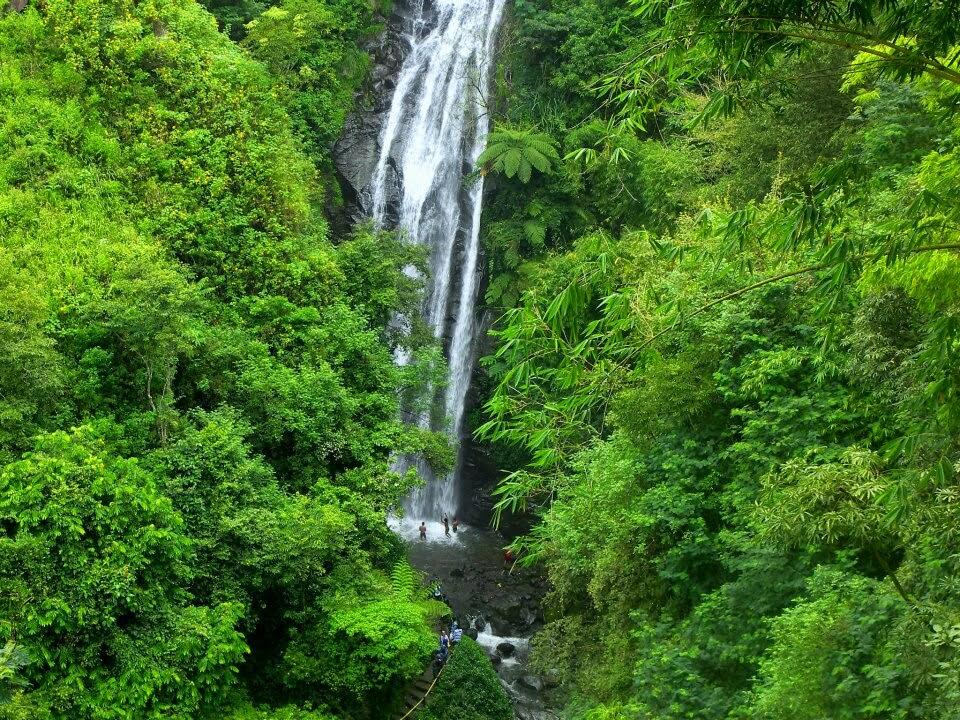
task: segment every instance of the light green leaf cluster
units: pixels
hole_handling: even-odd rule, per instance
[[[502,174],[508,179],[517,178],[523,183],[529,183],[535,170],[544,174],[550,174],[560,159],[555,143],[550,136],[526,129],[501,127],[490,134],[486,148],[476,161],[483,175],[492,172]]]

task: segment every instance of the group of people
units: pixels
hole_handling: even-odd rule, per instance
[[[451,522],[448,515],[444,513],[442,520],[445,530],[445,535],[450,537],[451,527]],[[421,540],[426,540],[427,528],[425,521],[422,521],[419,527],[419,535]],[[460,523],[457,517],[455,515],[452,521],[452,531],[457,534]]]
[[[450,627],[449,632],[445,629],[441,629],[439,647],[436,653],[436,657],[439,665],[445,664],[453,648],[462,640],[463,631],[454,619]]]

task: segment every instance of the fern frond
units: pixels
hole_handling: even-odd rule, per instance
[[[516,148],[512,148],[500,156],[498,163],[502,168],[505,175],[509,178],[514,177],[517,173],[521,166],[522,160],[522,154],[520,150]]]
[[[532,166],[542,173],[549,173],[552,169],[552,164],[549,158],[544,155],[534,148],[526,148],[524,152],[524,157]]]
[[[517,174],[520,180],[525,184],[529,182],[532,176],[533,165],[525,159],[523,159],[518,169],[518,173]]]
[[[417,585],[417,580],[414,569],[406,562],[399,562],[394,565],[391,575],[393,594],[397,597],[407,600],[414,596]]]
[[[528,220],[523,225],[525,235],[529,242],[536,247],[542,247],[545,241],[547,228],[545,224],[536,220]]]
[[[440,601],[431,598],[422,601],[418,604],[427,620],[435,620],[448,614],[450,610],[447,605]]]

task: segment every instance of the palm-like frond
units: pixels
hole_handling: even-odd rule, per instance
[[[556,144],[550,136],[523,128],[500,128],[490,134],[487,147],[478,158],[478,166],[482,174],[493,172],[499,173],[510,179],[517,177],[522,183],[527,183],[531,180],[534,170],[544,174],[553,173],[554,166],[560,159]]]
[[[409,599],[415,595],[418,585],[416,574],[412,567],[407,562],[399,562],[394,565],[391,574],[391,582],[394,595],[405,600]]]
[[[535,247],[542,247],[545,241],[547,228],[546,224],[539,220],[531,219],[524,222],[523,227],[524,233],[529,242]]]
[[[419,573],[406,562],[398,562],[393,567],[391,573],[391,582],[393,594],[393,603],[408,603],[417,607],[425,619],[433,620],[448,613],[449,609],[444,603],[431,598],[423,599],[424,591]]]
[[[30,663],[30,657],[24,649],[9,639],[4,646],[0,648],[0,703],[7,701],[16,689],[26,686],[26,682],[20,671]]]
[[[527,161],[540,172],[546,173],[550,172],[552,165],[551,159],[537,149],[531,146],[525,149],[524,156]]]
[[[524,162],[522,151],[514,146],[501,155],[496,164],[507,177],[510,178],[517,174]]]

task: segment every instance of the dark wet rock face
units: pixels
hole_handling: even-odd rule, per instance
[[[539,620],[537,613],[532,611],[527,606],[521,609],[521,615],[523,623],[526,627],[533,627]]]
[[[347,212],[350,220],[356,223],[369,215],[369,183],[377,163],[379,148],[380,118],[371,113],[356,113],[347,118],[343,135],[334,148],[334,159],[344,197]]]
[[[393,12],[386,24],[386,28],[366,48],[373,58],[373,65],[367,82],[358,101],[358,109],[347,118],[342,136],[333,149],[333,160],[344,196],[347,219],[352,223],[360,222],[370,217],[372,196],[370,186],[380,152],[380,136],[390,108],[397,75],[410,48],[406,33],[411,29],[413,10],[407,0],[399,0],[393,4]],[[396,163],[392,157],[388,166],[387,221],[391,226],[397,223],[402,178],[398,174]]]
[[[501,642],[496,645],[497,654],[502,658],[512,657],[516,649],[515,645],[510,642]]]
[[[536,692],[540,692],[544,689],[545,685],[544,681],[539,676],[533,675],[522,675],[518,682],[525,687],[530,689]]]

